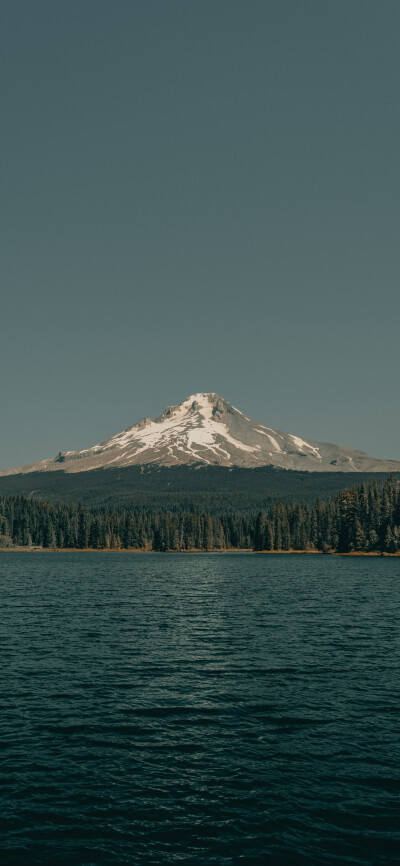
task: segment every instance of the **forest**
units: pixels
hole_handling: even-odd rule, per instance
[[[168,467],[148,464],[144,466],[134,466],[68,473],[58,471],[15,474],[0,477],[0,496],[24,496],[56,504],[69,504],[80,503],[89,509],[151,509],[155,511],[175,511],[208,512],[215,515],[230,511],[254,512],[268,509],[272,504],[281,501],[285,503],[298,502],[312,504],[318,499],[326,500],[348,487],[372,481],[386,481],[390,473],[312,472],[289,470],[271,466],[248,468],[197,465]]]
[[[326,501],[318,500],[313,504],[275,502],[267,509],[246,512],[232,509],[215,513],[208,511],[162,511],[146,507],[88,508],[80,504],[54,504],[19,496],[0,496],[0,548],[14,547],[66,549],[169,551],[211,550],[298,551],[314,551],[328,553],[400,553],[400,483],[395,475],[382,482],[374,481],[345,489]]]

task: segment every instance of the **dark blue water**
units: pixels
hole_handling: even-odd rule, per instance
[[[0,828],[3,864],[52,864],[372,864],[400,862],[399,779],[400,753],[400,559],[322,557],[318,556],[122,554],[51,554],[5,553],[0,555],[0,737],[2,750]]]

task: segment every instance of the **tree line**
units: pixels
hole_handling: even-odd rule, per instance
[[[77,549],[127,549],[165,551],[251,549],[256,551],[297,550],[350,553],[355,552],[400,553],[400,483],[394,475],[383,483],[375,481],[342,491],[327,501],[317,500],[312,506],[306,503],[288,504],[277,502],[267,509],[250,512],[230,510],[223,513],[206,511],[161,511],[150,508],[129,509],[122,507],[111,509],[88,509],[79,504],[57,505],[20,496],[0,496],[0,548],[12,546]]]

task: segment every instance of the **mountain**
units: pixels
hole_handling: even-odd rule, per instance
[[[1,472],[2,476],[24,473],[58,471],[69,473],[89,471],[102,468],[119,468],[152,464],[169,467],[186,465],[252,468],[267,466],[311,472],[400,472],[400,462],[367,457],[365,453],[330,444],[306,440],[298,436],[275,430],[253,420],[215,393],[199,393],[190,396],[179,405],[167,407],[162,414],[154,419],[144,418],[137,424],[99,444],[82,451],[63,451],[54,458]]]

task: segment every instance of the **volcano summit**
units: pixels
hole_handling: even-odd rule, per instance
[[[81,451],[62,451],[54,458],[1,472],[0,475],[49,471],[80,472],[102,468],[152,464],[168,466],[191,465],[214,465],[252,468],[270,465],[286,469],[312,471],[383,472],[400,471],[400,462],[370,458],[365,453],[330,444],[306,440],[298,436],[275,430],[253,420],[215,393],[195,393],[179,405],[167,407],[163,413],[154,419],[144,418],[138,423],[102,443]]]

